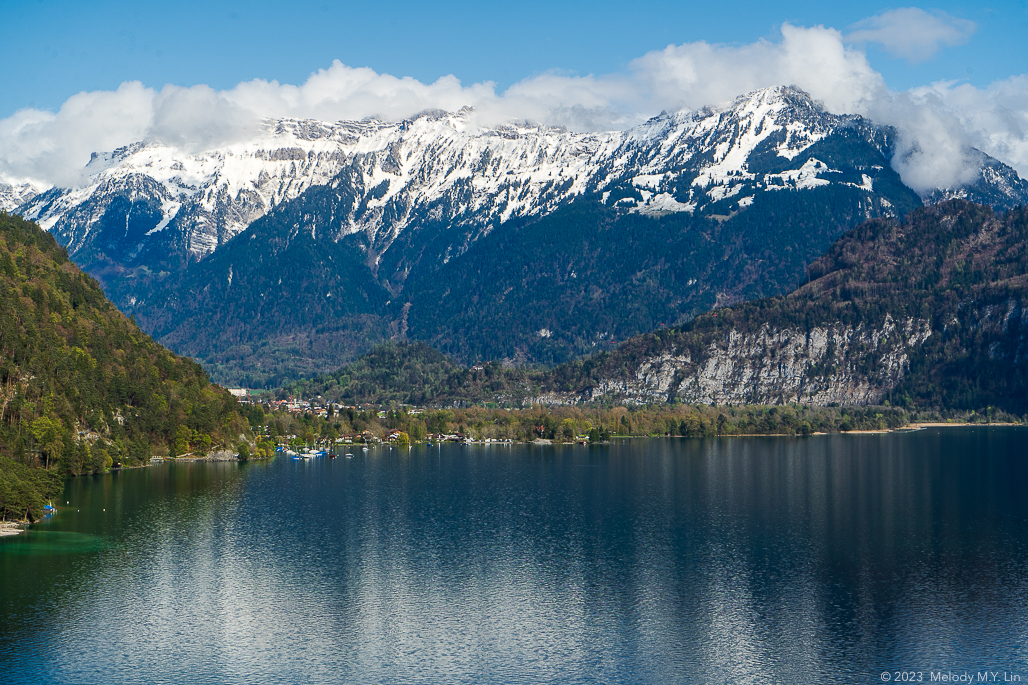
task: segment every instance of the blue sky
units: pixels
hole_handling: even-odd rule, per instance
[[[113,90],[122,82],[137,80],[150,87],[209,85],[218,91],[255,78],[299,85],[313,72],[339,60],[344,64],[429,82],[451,73],[465,84],[493,80],[501,92],[515,82],[551,70],[574,74],[607,74],[624,70],[631,60],[668,45],[695,42],[746,44],[762,39],[776,40],[783,21],[802,26],[824,25],[845,32],[858,21],[902,5],[877,2],[659,2],[650,0],[573,2],[389,2],[196,2],[0,0],[0,23],[5,29],[0,48],[0,119],[24,107],[54,110],[78,91]],[[1028,9],[1025,2],[938,2],[920,7],[974,22],[976,28],[965,44],[946,48],[918,63],[892,56],[876,45],[866,46],[867,57],[891,89],[900,90],[941,80],[965,80],[978,86],[1028,71]]]

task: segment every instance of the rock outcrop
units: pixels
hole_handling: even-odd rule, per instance
[[[764,327],[751,335],[731,329],[724,338],[711,341],[700,355],[694,356],[688,351],[665,351],[642,359],[631,375],[604,377],[583,393],[551,393],[536,398],[539,403],[568,403],[609,400],[642,404],[669,401],[725,405],[798,403],[825,406],[835,404],[863,405],[879,403],[897,385],[909,368],[910,356],[933,334],[928,320],[910,318],[898,323],[888,315],[880,326],[832,324],[809,329]]]

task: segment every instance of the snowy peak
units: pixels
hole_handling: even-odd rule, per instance
[[[718,176],[720,171],[741,171],[745,169],[750,154],[762,143],[773,137],[776,142],[774,149],[779,156],[789,160],[839,126],[843,118],[828,114],[805,94],[795,89],[779,87],[754,92],[736,99],[733,103],[719,109],[707,108],[698,112],[682,112],[658,116],[626,134],[624,149],[646,150],[649,157],[646,167],[684,166],[694,159],[693,166],[710,166],[709,178]]]
[[[643,194],[633,200],[612,192],[617,202],[643,213],[658,214],[668,211],[736,211],[752,204],[755,193],[778,189],[807,190],[836,183],[873,190],[862,178],[884,169],[883,163],[857,169],[852,162],[843,159],[836,169],[821,160],[808,160],[805,153],[831,136],[864,128],[862,136],[871,148],[885,154],[887,134],[875,130],[858,117],[831,115],[804,93],[792,87],[777,87],[750,93],[721,108],[661,115],[629,133],[618,154],[611,181],[627,176],[634,165],[640,173],[629,179]],[[832,152],[823,148],[819,154]]]

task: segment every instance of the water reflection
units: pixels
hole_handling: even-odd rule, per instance
[[[883,435],[713,440],[638,440],[597,447],[454,447],[374,452],[349,460],[255,464],[183,464],[71,481],[66,497],[73,504],[35,534],[102,541],[102,545],[27,557],[7,540],[0,543],[0,663],[9,681],[238,682],[868,682],[887,669],[1000,669],[1028,676],[1026,593],[1028,430],[982,428]]]

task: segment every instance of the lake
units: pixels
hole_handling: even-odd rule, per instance
[[[981,426],[876,435],[703,439],[635,439],[599,446],[445,446],[356,451],[353,459],[164,465],[70,480],[57,515],[20,536],[0,540],[0,681],[12,683],[864,683],[968,675],[986,671],[1028,682],[1028,429]]]

